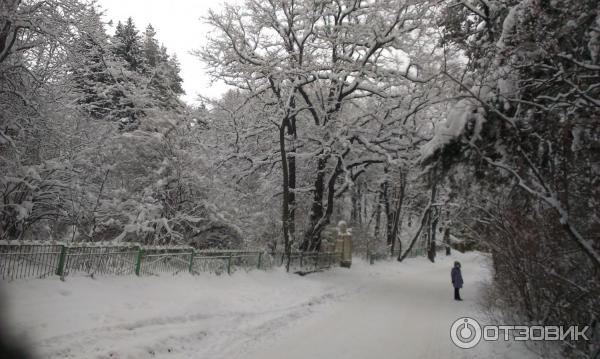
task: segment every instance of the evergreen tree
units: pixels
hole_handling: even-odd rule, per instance
[[[167,62],[169,71],[168,76],[168,81],[169,87],[174,94],[180,95],[185,94],[183,87],[183,80],[180,75],[180,64],[178,59],[176,55],[173,55]]]
[[[146,74],[149,78],[150,89],[149,96],[156,101],[157,106],[163,109],[176,109],[182,107],[178,97],[179,95],[184,93],[182,86],[182,79],[179,74],[180,70],[179,63],[176,56],[172,57],[168,55],[167,49],[163,44],[159,49],[157,41],[154,38],[154,31],[149,25],[150,33],[147,29],[146,36],[145,47],[146,61],[148,65]]]
[[[77,93],[77,103],[82,106],[85,111],[89,113],[95,118],[108,118],[113,106],[114,89],[110,89],[114,86],[114,81],[111,76],[105,60],[107,53],[109,38],[105,31],[104,26],[97,11],[92,8],[89,12],[89,24],[87,32],[83,33],[81,37],[76,40],[77,54],[82,57],[77,61],[73,67],[73,79]]]
[[[131,17],[124,23],[118,22],[115,34],[112,38],[106,34],[103,24],[98,13],[94,13],[90,26],[91,30],[83,34],[78,40],[80,61],[73,67],[72,74],[77,92],[76,102],[94,118],[119,121],[122,129],[130,130],[138,127],[140,118],[145,116],[146,111],[153,109],[170,110],[182,109],[182,104],[178,97],[183,91],[179,64],[176,57],[171,58],[168,54],[166,47],[160,46],[156,38],[156,32],[150,24],[140,38]]]
[[[76,41],[78,49],[75,53],[80,57],[72,64],[72,76],[76,92],[76,103],[94,118],[112,121],[120,121],[122,127],[130,128],[143,113],[143,97],[138,96],[138,85],[144,81],[140,74],[130,69],[131,65],[124,56],[116,55],[123,49],[118,46],[110,48],[111,39],[106,33],[100,15],[95,10],[91,10],[88,28]],[[121,34],[125,33],[125,28],[122,24],[118,24],[117,29]]]
[[[124,25],[120,21],[118,24],[113,38],[114,48],[113,50],[116,55],[124,59],[129,65],[129,70],[136,71],[142,71],[145,63],[141,44],[141,40],[132,18],[130,16]]]
[[[460,101],[448,115],[448,122],[456,135],[442,129],[430,144],[437,144],[437,151],[427,151],[423,163],[435,158],[445,166],[457,162],[472,162],[482,198],[495,197],[481,201],[483,210],[474,210],[471,230],[491,249],[496,278],[494,284],[500,299],[517,318],[540,323],[589,323],[591,318],[599,318],[600,278],[599,200],[599,162],[600,114],[597,58],[599,39],[600,9],[597,1],[512,1],[494,0],[477,2],[457,1],[447,9],[445,46],[456,46],[464,52],[469,62],[469,81],[447,74],[473,98]],[[454,169],[465,182],[453,187],[473,203],[473,178],[464,177],[462,164]],[[565,343],[562,357],[588,357],[587,343]],[[566,299],[577,298],[577,305],[560,305]],[[565,282],[556,278],[570,278]]]
[[[160,52],[160,48],[157,41],[155,37],[156,33],[154,29],[150,23],[145,30],[144,37],[144,55],[148,66],[152,68],[156,68],[158,64],[162,61]]]

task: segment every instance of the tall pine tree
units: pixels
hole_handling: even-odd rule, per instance
[[[143,44],[145,59],[145,74],[149,80],[149,91],[148,95],[154,100],[156,105],[162,109],[175,110],[181,107],[181,103],[178,99],[179,95],[184,93],[182,86],[182,80],[179,75],[180,69],[177,58],[169,56],[165,46],[159,46],[155,37],[156,33],[151,24],[146,27]]]
[[[149,24],[146,29],[144,36],[144,41],[143,46],[146,62],[150,68],[155,68],[161,60],[160,47],[155,37],[156,36],[156,32],[151,24]]]
[[[113,38],[113,42],[114,46],[113,50],[116,55],[124,59],[129,65],[129,70],[139,72],[143,70],[145,62],[142,49],[140,36],[139,36],[138,31],[131,17],[129,17],[124,25],[120,21],[116,28],[115,34]]]

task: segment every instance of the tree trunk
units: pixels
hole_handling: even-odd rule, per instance
[[[421,234],[422,230],[426,223],[431,208],[432,202],[430,202],[424,211],[421,218],[420,225],[417,231],[410,242],[408,248],[403,252],[405,253],[400,252],[397,260],[400,262],[404,260],[408,255],[412,249],[417,240]]]
[[[398,236],[401,224],[401,212],[404,198],[405,194],[406,180],[406,174],[401,171],[400,174],[400,184],[398,196],[396,205],[393,216],[394,219],[391,234],[391,255],[394,255],[395,246],[396,240],[398,243],[398,248],[401,253],[402,248],[402,244]]]
[[[451,251],[450,234],[449,235],[450,230],[448,226],[444,230],[444,239],[443,239],[445,246],[445,250],[446,256],[447,256],[451,255]]]
[[[282,166],[281,164],[282,172],[282,185],[283,189],[282,204],[282,225],[284,241],[284,254],[287,259],[286,268],[289,272],[291,245],[290,247],[289,226],[289,174],[289,170],[285,145],[285,122],[283,122],[280,127],[279,136],[279,141]]]
[[[351,194],[351,205],[352,203],[351,211],[350,222],[354,227],[358,227],[362,226],[363,220],[363,189],[364,185],[362,182],[358,182],[353,186]]]
[[[375,219],[374,236],[374,240],[377,241],[379,237],[381,220],[381,210],[383,199],[383,192],[380,190],[376,197]]]
[[[295,238],[295,224],[296,202],[295,192],[294,191],[296,187],[296,165],[295,148],[293,148],[288,152],[292,155],[287,155],[288,167],[289,193],[288,197],[289,215],[289,230],[290,242],[294,242]],[[293,136],[295,140],[297,138],[296,129],[296,122],[295,118],[292,118],[288,127],[288,135]]]
[[[356,187],[357,188],[357,192],[356,219],[356,225],[360,227],[361,225],[362,227],[363,219],[363,186],[361,182],[359,182]]]
[[[11,18],[11,16],[15,17],[20,4],[22,0],[2,0],[5,4],[0,7],[3,11],[2,17],[0,17],[0,64],[8,57],[15,42],[18,37],[16,24],[14,22]]]
[[[358,219],[360,215],[359,213],[360,209],[359,200],[360,193],[360,189],[356,185],[352,187],[351,198],[351,205],[350,224],[354,227],[358,225]]]
[[[321,243],[321,239],[320,235],[324,227],[329,223],[334,210],[335,188],[335,184],[338,176],[342,173],[341,166],[341,159],[338,159],[337,165],[328,181],[327,188],[327,203],[325,208],[325,212],[322,218],[319,220],[314,229],[315,237],[310,249],[314,251],[319,250]]]
[[[431,219],[430,222],[431,225],[430,230],[430,239],[431,241],[429,251],[429,259],[434,263],[437,252],[437,246],[436,239],[439,209],[435,206],[430,212]]]
[[[334,208],[335,190],[335,184],[338,177],[343,172],[341,169],[341,159],[338,159],[336,166],[327,184],[327,201],[325,209],[323,215],[316,223],[312,229],[312,240],[308,249],[311,251],[319,251],[321,244],[321,233],[325,226],[329,224],[333,213]]]
[[[436,238],[437,216],[438,210],[436,206],[435,209],[430,209],[428,216],[428,258],[431,262],[435,262],[436,250]],[[435,174],[431,171],[429,176],[431,188],[431,203],[434,203],[436,198],[437,182],[435,178]]]
[[[309,250],[318,240],[320,236],[320,232],[317,232],[317,226],[324,213],[323,200],[324,194],[325,170],[328,159],[328,157],[319,157],[317,164],[317,175],[314,183],[313,198],[309,220],[309,226],[304,236],[303,241],[300,247],[303,251]]]
[[[386,178],[382,184],[382,194],[384,210],[386,215],[386,243],[389,248],[392,244],[393,240],[392,242],[391,234],[393,223],[393,216],[391,212],[390,197],[390,188],[389,181],[387,177],[387,169],[383,169],[386,174]]]

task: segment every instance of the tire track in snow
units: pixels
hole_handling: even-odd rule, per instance
[[[296,305],[256,312],[236,312],[213,314],[209,315],[202,313],[172,316],[158,316],[112,326],[107,326],[50,337],[40,341],[32,343],[45,358],[141,358],[145,357],[192,358],[210,357],[210,353],[225,353],[230,346],[247,346],[257,341],[266,333],[278,330],[290,324],[290,322],[311,314],[316,307],[342,298],[349,294],[329,292]]]

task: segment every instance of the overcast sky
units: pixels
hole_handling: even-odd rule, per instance
[[[198,58],[190,54],[191,50],[201,48],[205,43],[205,38],[209,28],[200,18],[205,16],[210,8],[219,8],[224,1],[182,0],[99,0],[98,4],[105,10],[106,21],[113,20],[115,26],[119,20],[123,22],[131,15],[140,33],[144,31],[147,25],[151,22],[157,33],[157,39],[166,46],[170,54],[176,53],[181,64],[181,75],[184,80],[184,88],[186,92],[184,99],[189,103],[194,102],[198,94],[211,97],[217,97],[227,89],[226,85],[217,83],[211,85],[205,73],[203,65]],[[113,27],[110,32],[115,32]]]

